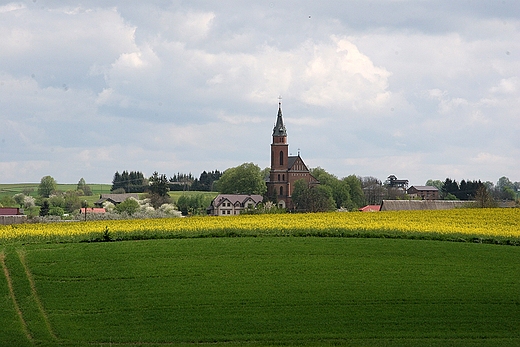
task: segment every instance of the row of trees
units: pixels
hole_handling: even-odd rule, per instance
[[[220,179],[222,172],[215,170],[210,172],[204,171],[201,173],[199,178],[195,178],[190,172],[189,174],[179,173],[175,174],[166,180],[169,191],[187,191],[191,190],[198,191],[215,191],[214,182]],[[151,183],[149,179],[146,179],[143,173],[139,171],[124,171],[120,174],[117,170],[113,177],[111,191],[115,193],[142,193],[148,191]]]
[[[488,181],[484,182],[473,180],[461,180],[460,183],[450,178],[446,178],[445,181],[435,180],[428,180],[425,185],[433,186],[439,189],[442,200],[443,199],[474,200],[478,190],[482,185],[494,200],[517,200],[517,194],[520,190],[520,182],[512,182],[508,177],[503,176],[495,183]]]

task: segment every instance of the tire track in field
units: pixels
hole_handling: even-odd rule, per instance
[[[0,252],[0,263],[7,281],[9,293],[9,297],[10,296],[16,311],[27,339],[32,343],[34,343],[34,340],[28,328],[26,321],[24,320],[22,312],[16,298],[10,274],[5,261],[6,256],[4,252]]]
[[[21,250],[17,250],[18,257],[24,269],[24,271],[29,282],[32,294],[45,323],[47,329],[50,335],[54,340],[58,340],[58,339],[53,330],[45,310],[41,301],[37,293],[35,283],[32,274],[29,269],[27,265],[25,255],[25,251]]]

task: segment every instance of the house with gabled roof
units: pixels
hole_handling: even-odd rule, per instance
[[[287,137],[287,132],[283,120],[281,105],[281,101],[279,103],[277,118],[272,134],[271,155],[271,164],[270,175],[267,184],[267,194],[269,199],[273,200],[279,207],[290,209],[294,207],[292,201],[292,194],[294,190],[294,183],[299,180],[303,180],[310,186],[319,184],[319,182],[310,172],[300,155],[299,150],[297,156],[289,156]]]
[[[116,205],[123,202],[127,199],[129,198],[133,198],[137,200],[139,199],[139,195],[136,193],[127,193],[123,194],[102,194],[100,195],[100,199],[93,203],[97,206],[102,207],[104,202],[106,201],[110,202],[115,205]]]
[[[257,207],[259,203],[263,202],[263,197],[260,195],[234,194],[218,194],[212,201],[210,205],[207,210],[209,215],[218,216],[226,216],[239,215],[244,211],[248,209],[253,209]]]
[[[409,188],[408,187],[407,194],[412,198],[419,198],[423,200],[438,200],[439,198],[439,192],[438,188],[431,186],[413,186]]]

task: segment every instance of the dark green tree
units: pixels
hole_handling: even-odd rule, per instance
[[[149,180],[150,184],[149,188],[148,197],[153,207],[157,208],[166,203],[170,203],[172,198],[168,195],[169,189],[169,182],[167,176],[164,174],[159,174],[156,170],[152,175]]]
[[[124,170],[120,175],[116,170],[112,183],[111,192],[115,191],[119,189],[123,189],[127,193],[135,193],[144,192],[147,185],[147,181],[142,173],[138,171],[133,171],[129,172]]]
[[[50,209],[50,205],[48,200],[46,199],[45,199],[40,207],[39,215],[41,216],[45,216],[49,215]]]

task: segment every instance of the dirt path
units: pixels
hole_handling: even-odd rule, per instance
[[[27,338],[30,342],[34,343],[34,340],[28,328],[26,321],[24,320],[22,312],[16,298],[14,291],[10,274],[5,262],[6,255],[3,251],[0,255],[0,263],[3,269],[3,271],[7,281],[9,292],[11,298],[17,314],[25,334]]]

